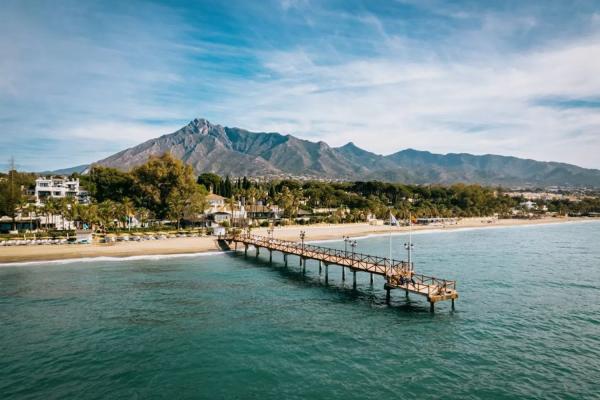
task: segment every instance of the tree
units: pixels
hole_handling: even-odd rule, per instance
[[[151,215],[151,211],[145,208],[141,207],[136,209],[135,214],[136,214],[136,218],[139,220],[142,227],[146,224],[151,217],[152,213]]]
[[[131,222],[131,218],[134,214],[134,210],[135,211],[133,202],[128,198],[124,198],[120,206],[119,212],[124,221],[127,225],[128,231],[130,228]]]
[[[80,221],[86,226],[90,229],[93,229],[93,227],[98,221],[98,207],[96,204],[86,205],[77,204],[75,207],[78,220]]]
[[[197,183],[204,186],[207,190],[217,194],[220,193],[221,187],[222,182],[221,177],[213,173],[203,173],[197,178]]]
[[[227,175],[225,180],[222,186],[222,190],[220,194],[221,196],[226,197],[228,198],[232,196],[233,192],[233,186],[230,179],[228,175]]]
[[[94,166],[90,172],[87,185],[91,196],[100,203],[106,200],[121,201],[126,197],[132,197],[133,181],[131,174],[117,170],[118,169],[99,166]]]
[[[119,216],[118,207],[118,203],[114,202],[111,200],[106,200],[98,205],[98,220],[103,230],[106,231],[113,223],[116,218],[117,220]]]
[[[20,175],[16,170],[13,163],[11,169],[8,173],[6,179],[0,182],[0,204],[2,215],[8,215],[12,220],[12,230],[16,230],[16,217],[19,209],[24,203],[24,199],[20,183],[21,179]]]
[[[159,218],[167,218],[172,215],[176,211],[181,209],[176,206],[180,202],[185,202],[188,198],[199,190],[199,188],[194,177],[192,167],[175,158],[170,153],[166,153],[159,157],[151,157],[148,162],[138,167],[132,171],[135,183],[135,191],[139,198],[138,205],[142,206],[150,210]],[[174,206],[177,210],[172,209]]]
[[[76,202],[74,199],[68,198],[64,203],[63,214],[64,218],[66,218],[69,222],[68,229],[72,229],[72,227],[71,223],[77,219],[78,217],[78,209],[76,206]]]

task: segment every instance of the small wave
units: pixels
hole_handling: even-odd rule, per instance
[[[88,257],[53,260],[41,260],[21,262],[0,263],[0,267],[26,266],[30,265],[49,264],[66,264],[75,263],[98,262],[117,262],[141,260],[157,260],[175,258],[189,258],[203,256],[211,256],[224,254],[228,251],[214,251],[210,252],[184,253],[157,255],[141,255],[117,257],[118,256],[108,256]]]

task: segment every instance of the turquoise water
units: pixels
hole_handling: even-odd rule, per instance
[[[352,291],[350,278],[342,285],[340,268],[331,266],[328,286],[315,263],[309,263],[304,277],[295,258],[286,269],[278,256],[271,267],[263,256],[257,260],[229,254],[152,260],[73,262],[0,268],[0,399],[200,398],[217,399],[332,399],[399,398],[426,399],[599,398],[600,390],[600,222],[421,234],[414,236],[417,270],[458,281],[460,296],[453,313],[448,303],[438,304],[435,314],[430,314],[425,299],[392,291],[392,305],[387,307],[380,277],[371,288],[366,274],[358,274],[358,291]],[[358,251],[387,255],[388,237],[359,239]],[[405,238],[397,235],[394,240],[398,256]]]

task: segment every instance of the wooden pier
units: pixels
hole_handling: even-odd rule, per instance
[[[296,242],[249,234],[229,235],[219,241],[223,244],[232,245],[236,251],[241,244],[247,257],[249,246],[254,246],[257,258],[260,253],[260,248],[269,251],[269,261],[272,262],[272,252],[277,251],[283,253],[284,262],[287,267],[289,254],[298,256],[304,273],[307,259],[319,261],[319,274],[324,266],[325,272],[325,280],[328,281],[328,265],[337,265],[342,267],[342,279],[345,280],[345,269],[349,268],[353,276],[353,288],[356,289],[356,272],[365,272],[370,274],[370,283],[373,284],[373,275],[379,275],[385,277],[386,302],[390,302],[390,290],[395,289],[405,290],[407,296],[411,293],[425,296],[430,304],[430,310],[434,312],[434,304],[439,301],[450,300],[454,309],[454,300],[458,298],[458,293],[456,289],[456,282],[415,273],[413,269],[413,264],[408,262],[359,253],[352,251],[341,250],[313,245],[302,242]]]

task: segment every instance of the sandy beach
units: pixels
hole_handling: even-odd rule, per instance
[[[97,243],[85,245],[78,244],[44,246],[38,245],[4,247],[0,249],[0,264],[23,262],[60,260],[67,259],[103,257],[121,257],[184,254],[220,251],[213,236],[192,238],[174,238],[170,239],[138,242],[120,242],[109,244],[103,244]],[[274,237],[287,240],[298,240],[300,231],[305,231],[307,241],[340,239],[344,236],[357,237],[386,234],[390,234],[390,226],[370,225],[366,223],[355,224],[338,224],[298,225],[274,228]],[[592,220],[588,218],[550,218],[534,219],[536,220],[514,219],[506,219],[494,220],[486,218],[465,218],[452,225],[412,225],[412,231],[433,230],[449,230],[467,228],[486,228],[506,226],[531,225],[559,223]],[[259,235],[267,235],[267,228],[255,228],[252,232]],[[392,227],[391,232],[400,233],[408,231],[408,227]]]

